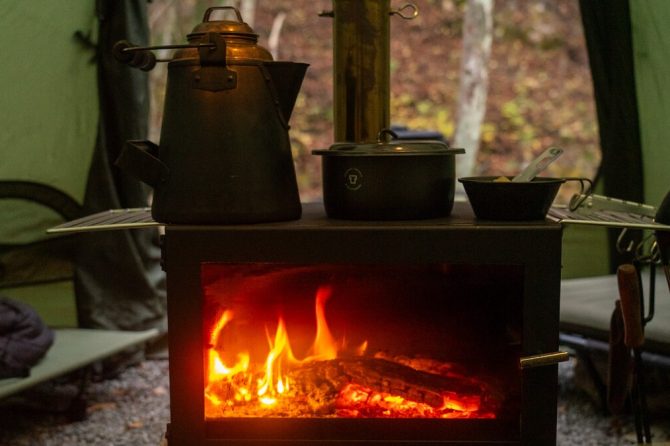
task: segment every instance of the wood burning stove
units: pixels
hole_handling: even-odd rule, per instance
[[[167,435],[169,445],[367,444],[377,442],[392,444],[555,444],[557,367],[555,361],[558,339],[561,226],[550,222],[488,224],[474,221],[467,206],[457,203],[452,216],[442,219],[406,222],[355,222],[328,220],[319,206],[305,206],[305,218],[294,222],[231,226],[166,226],[162,258],[167,273],[170,364],[171,419]]]
[[[468,206],[457,202],[450,217],[418,221],[353,222],[327,219],[320,205],[306,206],[299,221],[237,225],[166,225],[162,243],[163,265],[167,275],[171,417],[166,436],[170,446],[208,446],[416,444],[553,445],[556,441],[556,417],[558,342],[561,225],[549,222],[489,223],[475,221]],[[389,0],[335,0],[332,13],[334,41],[334,123],[336,140],[360,143],[373,142],[389,120],[389,16],[403,13],[390,9]],[[136,217],[114,211],[114,217],[126,225]],[[95,224],[110,216],[95,215],[78,224]],[[212,207],[229,202],[216,196]],[[186,180],[179,190],[190,190]]]

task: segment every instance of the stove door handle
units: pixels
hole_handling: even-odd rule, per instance
[[[523,357],[520,358],[519,365],[521,369],[524,369],[536,367],[554,365],[563,362],[567,361],[569,358],[569,354],[566,352],[556,351],[558,352],[545,353]]]

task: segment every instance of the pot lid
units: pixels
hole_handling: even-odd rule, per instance
[[[316,155],[337,156],[373,156],[406,155],[430,155],[461,154],[466,152],[461,148],[449,148],[446,142],[437,140],[421,140],[399,139],[396,133],[389,129],[382,129],[379,133],[377,143],[362,143],[342,142],[331,145],[329,149],[325,149],[313,150],[312,153]]]

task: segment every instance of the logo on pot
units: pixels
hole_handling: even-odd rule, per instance
[[[351,168],[346,170],[344,174],[345,180],[345,186],[350,190],[359,190],[362,186],[362,180],[363,176],[360,170],[355,168]]]

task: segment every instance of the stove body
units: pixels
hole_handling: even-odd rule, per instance
[[[167,435],[170,446],[299,444],[308,445],[418,444],[554,445],[556,441],[557,365],[520,368],[521,358],[556,352],[558,344],[561,226],[548,222],[486,224],[475,222],[467,205],[458,202],[450,218],[407,222],[355,222],[328,220],[319,206],[306,206],[303,219],[293,222],[231,226],[167,226],[163,242],[163,262],[167,274],[168,296],[171,419]],[[295,314],[313,314],[311,295],[328,281],[332,295],[325,308],[332,333],[354,344],[369,343],[367,356],[383,354],[401,358],[428,357],[456,363],[460,380],[483,382],[492,392],[481,401],[498,401],[490,411],[481,409],[470,418],[449,411],[433,416],[386,416],[389,412],[332,411],[298,415],[286,412],[236,412],[231,401],[232,412],[211,415],[211,396],[206,396],[212,328],[217,311],[224,307],[233,307],[237,314],[248,314],[245,324],[228,326],[226,334],[246,342],[256,335],[273,345],[275,309],[282,308],[290,336],[313,327],[315,321]],[[421,389],[421,401],[431,386],[413,374],[403,396]],[[307,341],[298,335],[292,339],[296,356],[306,356]]]

